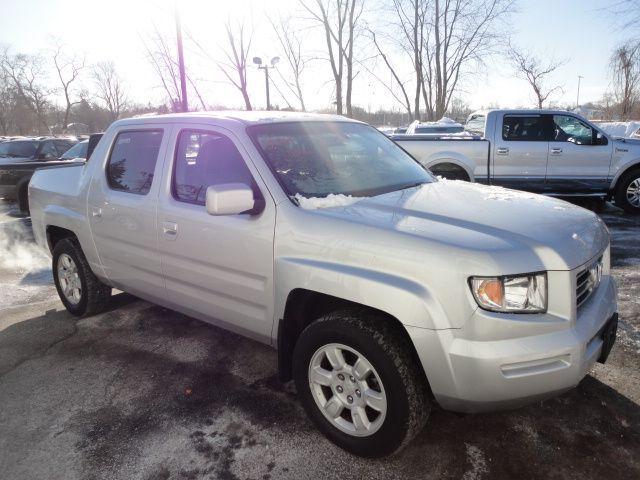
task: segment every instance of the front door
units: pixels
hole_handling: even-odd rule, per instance
[[[266,342],[270,341],[273,319],[273,248],[275,221],[275,206],[246,152],[231,134],[225,130],[203,125],[180,129],[175,142],[173,165],[168,168],[159,205],[159,232],[162,266],[167,288],[167,299],[178,310]],[[252,187],[257,201],[265,203],[262,212],[255,214],[248,213],[215,216],[208,214],[205,206],[207,186],[241,182]]]
[[[498,121],[495,144],[493,148],[493,165],[492,184],[532,191],[543,191],[547,166],[548,146],[548,135],[544,115],[536,114],[513,114],[505,113]]]
[[[105,273],[114,286],[136,295],[153,300],[165,298],[165,291],[158,246],[156,208],[164,156],[169,130],[157,127],[149,129],[122,130],[116,134],[108,156],[100,167],[101,171],[93,177],[88,200],[88,213],[95,246]]]
[[[567,114],[553,115],[553,130],[550,142],[546,182],[549,190],[564,193],[589,193],[606,191],[609,185],[608,178],[613,146],[604,135],[600,135],[589,125],[576,117]]]

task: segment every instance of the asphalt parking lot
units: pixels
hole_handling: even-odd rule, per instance
[[[112,311],[78,321],[65,311],[53,287],[48,258],[33,245],[28,220],[19,216],[11,204],[0,201],[0,479],[200,479],[411,478],[502,479],[525,478],[640,478],[640,220],[609,206],[602,215],[612,233],[612,268],[619,285],[620,338],[606,366],[597,365],[577,388],[559,397],[513,411],[478,415],[462,415],[435,409],[426,428],[399,456],[375,461],[353,457],[331,444],[307,422],[291,385],[278,384],[275,350],[121,293],[114,297]]]

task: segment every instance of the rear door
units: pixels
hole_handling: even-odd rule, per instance
[[[548,149],[548,130],[545,115],[539,114],[529,114],[506,113],[498,115],[496,127],[495,137],[493,148],[493,167],[492,184],[532,191],[540,191],[544,190],[547,165]]]
[[[116,287],[151,300],[164,299],[165,293],[157,235],[157,200],[169,127],[155,126],[151,127],[143,126],[120,130],[114,137],[108,154],[92,180],[88,200],[88,214],[95,246],[106,275]]]
[[[242,145],[229,131],[209,125],[191,125],[180,129],[171,150],[173,157],[165,172],[158,213],[159,219],[158,234],[168,300],[177,310],[270,343],[273,320],[273,248],[275,221],[275,205]],[[213,216],[207,213],[205,205],[207,186],[241,182],[252,187],[255,199],[264,204],[264,208],[260,213]]]
[[[609,185],[609,173],[613,146],[604,135],[600,134],[589,124],[570,114],[552,115],[552,137],[549,143],[549,152],[546,182],[549,190],[561,193],[594,193],[606,191]]]

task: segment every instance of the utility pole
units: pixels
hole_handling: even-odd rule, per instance
[[[188,112],[188,104],[184,58],[183,50],[181,26],[180,18],[178,10],[178,4],[176,1],[175,8],[175,13],[176,29],[177,41],[178,57],[181,92],[181,112]]]
[[[258,65],[258,69],[263,69],[265,73],[265,78],[266,100],[267,110],[271,110],[270,97],[269,72],[269,68],[274,68],[279,61],[279,57],[272,57],[270,66],[266,63],[263,65],[261,57],[253,57],[253,63]]]
[[[580,92],[580,87],[581,79],[584,78],[582,75],[578,75],[578,82],[577,93],[576,108],[579,108],[580,104],[579,102]]]

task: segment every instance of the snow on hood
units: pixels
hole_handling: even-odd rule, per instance
[[[640,121],[632,121],[628,122],[597,122],[596,125],[603,130],[608,134],[614,137],[630,137],[634,133],[640,129]]]
[[[301,208],[308,210],[345,206],[350,205],[363,199],[365,197],[354,197],[349,195],[337,194],[332,193],[325,197],[304,197],[298,193],[294,197]]]
[[[446,244],[467,250],[494,252],[506,262],[518,263],[518,257],[525,253],[535,253],[549,270],[570,270],[582,265],[603,251],[609,240],[608,230],[598,216],[591,212],[558,199],[491,186],[449,180],[425,184],[420,187],[393,192],[383,195],[367,198],[336,208],[322,208],[318,213],[375,227],[420,237],[442,244]]]

